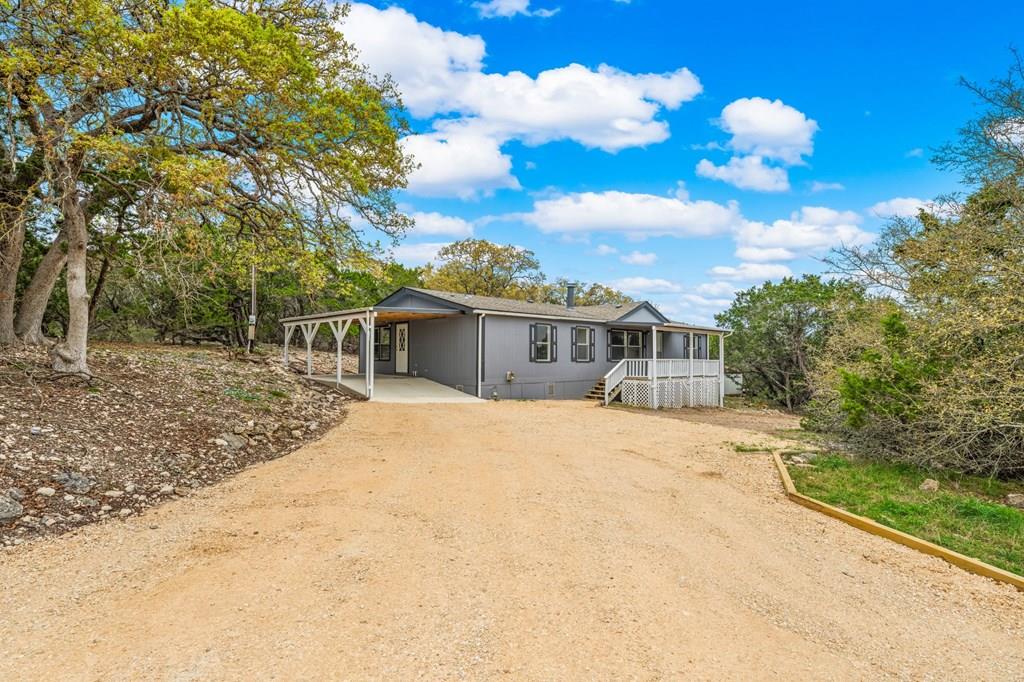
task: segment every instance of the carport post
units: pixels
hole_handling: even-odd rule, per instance
[[[283,362],[285,367],[287,368],[289,364],[289,342],[294,330],[294,325],[289,325],[285,324],[285,333],[283,353]]]
[[[483,343],[483,328],[485,313],[479,313],[477,324],[477,385],[476,396],[482,399],[483,364],[483,357],[482,353]]]
[[[336,354],[336,384],[341,385],[342,369],[342,342],[353,320],[348,319],[343,322],[340,320],[330,321],[328,322],[335,337],[337,345]]]
[[[318,331],[320,324],[318,321],[313,323],[303,323],[302,326],[303,332],[306,342],[306,354],[307,376],[312,376],[312,343]]]
[[[371,311],[367,311],[368,326],[368,341],[367,345],[368,351],[368,356],[366,376],[366,395],[368,400],[372,400],[374,388],[375,363],[373,354],[375,321],[376,313]]]

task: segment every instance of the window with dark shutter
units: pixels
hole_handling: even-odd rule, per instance
[[[540,323],[530,325],[530,360],[534,362],[554,362],[557,358],[557,328],[550,324]]]
[[[572,358],[574,362],[593,362],[594,358],[594,329],[590,327],[573,327],[572,332],[573,337],[572,344]]]

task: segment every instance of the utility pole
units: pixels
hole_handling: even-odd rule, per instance
[[[256,325],[256,274],[255,261],[251,266],[251,298],[248,325],[248,333],[247,354],[251,353],[254,345]]]

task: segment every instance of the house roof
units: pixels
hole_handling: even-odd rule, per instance
[[[459,293],[407,286],[400,288],[372,307],[333,312],[327,312],[280,319],[286,325],[322,321],[344,317],[354,317],[371,312],[392,316],[407,313],[436,317],[453,314],[475,312],[543,317],[556,319],[606,323],[617,322],[624,325],[651,326],[652,322],[624,319],[644,309],[657,319],[656,326],[713,332],[728,332],[729,330],[668,320],[654,305],[647,301],[631,302],[619,305],[611,304],[568,307],[562,304],[542,303],[514,299]],[[404,291],[420,297],[415,309],[402,297]],[[424,301],[428,307],[421,307]]]
[[[570,308],[560,304],[543,303],[496,297],[457,293],[413,287],[404,288],[430,296],[465,308],[487,312],[503,312],[530,315],[540,315],[570,319],[614,321],[647,304],[643,301],[617,305],[608,304],[604,305],[578,306]]]

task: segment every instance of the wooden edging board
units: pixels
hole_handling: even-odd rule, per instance
[[[835,518],[861,530],[893,541],[919,551],[942,559],[969,572],[1011,585],[1024,592],[1024,578],[1015,574],[900,531],[883,525],[872,520],[824,503],[797,492],[785,464],[778,453],[772,452],[772,456],[779,473],[788,498],[803,506]]]

